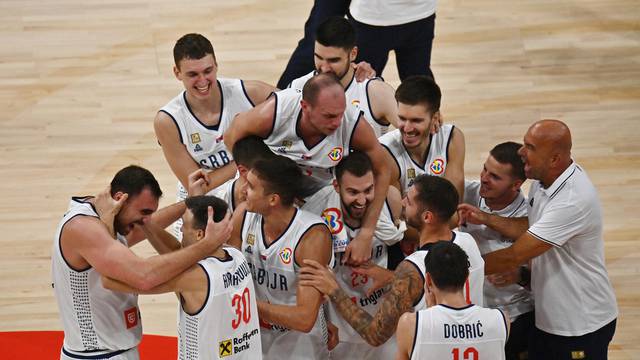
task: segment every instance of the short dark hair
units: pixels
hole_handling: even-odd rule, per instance
[[[338,16],[331,16],[318,26],[315,34],[317,42],[324,46],[341,48],[347,51],[349,51],[356,46],[356,33],[353,27],[346,18]]]
[[[451,241],[437,241],[429,250],[424,260],[425,266],[425,272],[430,275],[436,287],[441,290],[453,292],[461,290],[465,284],[469,274],[469,269],[470,265],[468,256],[463,249]]]
[[[203,195],[199,196],[193,196],[185,199],[185,206],[192,212],[194,221],[193,225],[195,229],[203,230],[206,229],[208,218],[208,207],[211,206],[214,212],[213,217],[214,222],[220,222],[225,216],[228,210],[228,206],[225,201],[214,196]]]
[[[373,167],[370,159],[366,153],[356,150],[352,150],[349,155],[345,157],[336,165],[335,170],[335,176],[338,181],[340,181],[344,173],[347,172],[357,177],[361,177],[373,170]]]
[[[295,198],[301,198],[302,188],[302,181],[303,175],[300,169],[294,161],[288,158],[281,156],[276,156],[269,159],[262,159],[255,162],[252,170],[260,180],[264,182],[265,193],[272,194],[278,194],[283,205],[287,206],[292,205]]]
[[[440,109],[442,95],[440,88],[431,77],[424,75],[415,75],[406,78],[397,89],[395,95],[397,102],[409,105],[422,105],[426,107],[429,112],[434,113]]]
[[[523,145],[518,143],[509,141],[497,145],[490,151],[490,155],[497,161],[502,164],[510,164],[512,168],[511,175],[516,178],[525,181],[526,177],[524,170],[524,163],[518,152],[518,151]]]
[[[249,169],[253,168],[253,164],[258,160],[271,158],[276,156],[263,141],[265,140],[255,135],[251,135],[240,139],[233,145],[232,153],[234,160],[238,165],[243,165]]]
[[[332,73],[322,73],[316,75],[312,77],[307,81],[303,87],[302,92],[302,98],[311,105],[315,105],[318,95],[322,89],[332,86],[338,86],[344,91],[339,79],[336,74]]]
[[[422,208],[430,211],[435,214],[438,219],[442,222],[447,222],[453,216],[457,209],[459,197],[456,189],[450,181],[444,178],[426,174],[422,174],[415,178],[413,185],[417,192],[416,199]]]
[[[138,195],[147,187],[157,199],[162,196],[162,192],[156,179],[150,171],[137,165],[130,165],[118,171],[112,180],[110,192],[112,196],[119,192],[127,193],[130,199]]]
[[[215,55],[212,44],[207,38],[200,34],[194,33],[190,33],[181,37],[176,43],[173,49],[173,53],[175,65],[179,68],[179,62],[183,59],[190,59],[197,60],[203,58],[208,54],[212,55],[215,62]]]

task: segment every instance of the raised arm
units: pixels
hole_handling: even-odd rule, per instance
[[[173,278],[155,287],[145,290],[138,289],[118,280],[104,276],[101,277],[102,283],[104,288],[119,292],[145,294],[157,294],[173,292],[179,293],[184,292],[192,292],[206,290],[207,278],[202,267],[195,265]]]
[[[232,123],[224,134],[223,139],[228,149],[232,149],[236,141],[243,138],[251,135],[255,135],[264,138],[268,136],[273,128],[276,108],[276,97],[272,96],[264,102],[247,111],[237,114]]]
[[[448,149],[448,157],[444,177],[454,185],[459,195],[459,201],[462,202],[464,195],[464,171],[465,149],[465,142],[463,132],[456,127],[454,127]]]
[[[368,83],[367,94],[369,98],[369,104],[372,113],[378,123],[382,125],[387,125],[391,124],[397,129],[399,120],[398,115],[398,107],[395,98],[395,90],[388,84],[381,80],[373,80]]]
[[[529,224],[527,217],[521,217],[517,218],[511,217],[504,217],[497,215],[487,213],[472,205],[462,203],[458,207],[459,220],[460,224],[468,223],[480,225],[485,225],[498,232],[504,236],[511,239],[517,239],[527,231]]]
[[[280,325],[291,329],[303,332],[310,332],[316,321],[319,309],[322,303],[323,298],[321,293],[313,287],[309,286],[300,285],[297,287],[296,302],[295,306],[271,304],[259,301],[258,306],[259,315],[261,319],[267,322]],[[305,260],[312,260],[322,264],[329,264],[331,259],[332,245],[329,231],[325,225],[321,224],[312,227],[304,236],[301,240],[294,254],[294,261],[298,264],[302,264],[304,269]]]
[[[242,236],[242,228],[243,222],[246,212],[246,206],[244,202],[235,209],[232,217],[232,221],[233,227],[230,238],[227,242],[228,245],[242,251],[242,245],[243,241]]]

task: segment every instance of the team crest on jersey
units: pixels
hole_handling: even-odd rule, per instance
[[[225,357],[231,355],[232,355],[233,350],[232,349],[232,343],[231,339],[227,340],[226,340],[219,342],[219,356],[221,357]]]
[[[255,241],[255,235],[253,234],[248,234],[247,237],[247,243],[250,245],[254,245]]]
[[[407,177],[410,179],[414,179],[416,177],[416,173],[414,168],[409,168],[407,171]]]
[[[192,133],[194,134],[190,134],[191,141],[193,144],[197,144],[197,143],[201,142],[201,138],[199,133]]]
[[[128,329],[135,327],[138,325],[138,312],[137,307],[133,307],[124,311],[124,315],[126,327]]]
[[[194,146],[194,151],[197,152],[201,151],[204,149],[198,144],[196,144],[195,148]]]
[[[326,208],[322,213],[322,217],[330,230],[331,234],[337,234],[341,232],[343,228],[342,215],[341,210],[337,208]]]
[[[436,175],[439,175],[443,173],[445,168],[445,164],[443,159],[440,158],[436,158],[430,165],[431,172]]]
[[[279,254],[280,260],[286,265],[290,264],[292,259],[292,253],[293,255],[291,248],[285,247]]]
[[[359,108],[360,102],[358,99],[355,99],[351,101],[351,104],[356,107]]]
[[[343,151],[342,147],[335,147],[330,151],[328,155],[331,160],[336,161],[336,162],[341,160]]]

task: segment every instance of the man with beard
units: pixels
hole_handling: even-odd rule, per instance
[[[398,129],[388,133],[380,138],[380,142],[385,146],[395,160],[396,167],[390,168],[392,185],[396,180],[403,195],[407,193],[410,186],[418,175],[427,174],[444,177],[453,183],[461,199],[464,192],[464,167],[465,143],[462,131],[458,128],[451,124],[443,124],[435,134],[430,133],[435,123],[440,124],[442,116],[440,111],[441,93],[439,86],[429,77],[423,75],[409,77],[403,81],[396,91],[395,97],[398,104],[398,114],[399,118]]]
[[[316,32],[316,37],[314,49],[314,56],[315,70],[291,82],[288,87],[301,90],[308,79],[320,73],[332,73],[337,76],[345,90],[347,106],[360,110],[364,113],[364,117],[374,130],[378,137],[386,133],[390,124],[397,128],[398,123],[397,106],[394,97],[394,89],[379,78],[368,79],[362,82],[357,82],[355,78],[355,70],[351,65],[358,52],[355,32],[348,20],[343,17],[334,16],[329,18],[320,24]]]
[[[224,135],[224,141],[230,149],[238,139],[252,135],[260,136],[273,152],[295,161],[312,182],[305,191],[312,193],[331,183],[333,176],[333,168],[353,149],[366,153],[372,161],[375,180],[375,196],[365,215],[360,233],[346,248],[345,257],[354,263],[360,264],[367,260],[371,253],[371,242],[379,214],[382,208],[389,183],[389,167],[392,161],[378,141],[373,130],[356,109],[346,107],[344,89],[334,74],[319,74],[306,82],[301,93],[295,89],[287,89],[276,93],[270,99],[251,110],[240,114],[234,119],[233,124]]]
[[[100,283],[100,275],[107,276],[136,288],[147,290],[169,280],[212,252],[229,237],[231,229],[228,214],[221,223],[216,223],[203,240],[192,246],[164,255],[143,259],[135,255],[129,248],[141,240],[145,224],[150,221],[161,227],[166,227],[184,212],[184,204],[167,207],[157,218],[151,218],[158,206],[158,200],[162,193],[156,180],[148,170],[133,165],[120,170],[112,180],[109,194],[105,194],[99,199],[91,197],[73,197],[67,211],[58,227],[52,252],[52,269],[53,285],[65,334],[61,355],[61,359],[109,358],[118,360],[139,358],[137,347],[142,335],[142,331],[136,295],[119,293],[104,289]],[[159,240],[149,236],[149,240],[155,247]]]
[[[294,207],[294,199],[301,197],[301,171],[291,159],[279,157],[257,161],[247,175],[246,200],[234,212],[234,229],[229,244],[240,249],[247,259],[253,275],[259,315],[262,326],[261,332],[263,357],[267,359],[328,359],[327,340],[327,325],[322,305],[322,295],[312,287],[299,285],[298,276],[305,260],[314,260],[325,265],[333,264],[330,232],[320,217]]]
[[[443,178],[427,175],[419,175],[403,200],[406,222],[420,231],[419,249],[400,263],[393,274],[389,291],[385,295],[376,313],[372,315],[353,303],[350,297],[338,284],[332,271],[325,265],[312,261],[304,262],[309,266],[302,269],[301,284],[314,287],[329,297],[338,312],[360,335],[368,343],[373,346],[381,346],[395,334],[399,318],[405,312],[416,311],[427,307],[424,290],[425,278],[424,259],[431,245],[441,240],[454,242],[466,252],[470,260],[469,278],[465,284],[464,296],[467,303],[483,304],[484,263],[474,239],[468,234],[451,231],[449,224],[456,211],[458,200],[457,191],[449,181]]]
[[[302,209],[322,214],[332,233],[333,249],[337,260],[333,270],[336,276],[336,280],[358,307],[373,315],[377,310],[385,294],[385,289],[377,287],[373,278],[366,273],[377,267],[386,269],[388,265],[388,246],[396,243],[402,239],[406,227],[399,220],[401,209],[401,198],[398,190],[391,186],[373,238],[371,262],[360,268],[354,268],[342,263],[344,249],[350,240],[357,235],[364,215],[374,196],[374,179],[370,160],[365,154],[355,151],[341,161],[335,168],[336,178],[331,186],[327,186],[307,200]],[[391,340],[379,348],[375,348],[365,342],[358,334],[338,313],[333,303],[329,303],[329,320],[337,326],[340,342],[330,355],[337,359],[365,359],[392,358],[395,352],[395,341]]]
[[[489,213],[503,217],[514,218],[527,216],[527,201],[521,190],[521,186],[525,180],[524,165],[518,153],[521,144],[513,142],[506,142],[497,145],[492,149],[484,164],[479,181],[465,181],[465,194],[463,203],[473,205]],[[532,294],[527,288],[530,277],[529,266],[524,265],[506,273],[489,275],[484,286],[485,307],[498,308],[508,313],[511,321],[511,332],[505,348],[507,360],[526,358],[529,339],[534,327],[534,307]],[[508,238],[486,226],[468,223],[460,225],[460,230],[471,234],[475,239],[482,254],[513,246],[514,239]]]

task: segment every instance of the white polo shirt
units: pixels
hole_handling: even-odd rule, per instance
[[[554,247],[532,260],[532,286],[536,307],[535,315],[537,328],[549,333],[562,336],[579,336],[593,332],[613,321],[618,315],[616,300],[605,266],[601,206],[596,190],[583,169],[574,162],[545,190],[538,181],[534,181],[530,189],[528,218],[530,226],[527,233]]]

